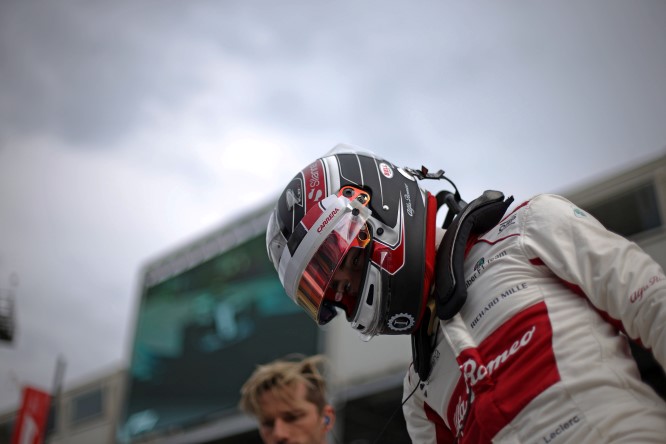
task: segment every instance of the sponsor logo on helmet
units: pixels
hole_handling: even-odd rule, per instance
[[[319,163],[315,162],[310,165],[310,170],[309,187],[312,188],[316,187],[320,185],[320,180],[319,173],[318,164]]]
[[[303,183],[304,190],[303,195],[307,198],[304,203],[307,208],[310,208],[326,196],[326,178],[321,160],[317,160],[311,164],[302,171],[302,176],[304,180],[304,185]]]
[[[339,211],[339,209],[335,208],[326,218],[319,226],[317,229],[317,232],[320,233],[328,224]]]
[[[379,163],[379,168],[382,174],[389,179],[393,177],[393,171],[391,167],[387,164],[383,162]]]
[[[398,331],[404,331],[410,329],[414,326],[415,322],[414,317],[407,313],[399,313],[391,317],[388,322],[388,326],[391,330]]]
[[[404,184],[405,188],[405,193],[404,197],[406,205],[406,209],[407,213],[412,218],[414,214],[414,210],[412,206],[411,196],[409,190],[407,183]]]

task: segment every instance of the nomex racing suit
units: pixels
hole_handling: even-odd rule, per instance
[[[460,313],[439,325],[429,380],[421,381],[412,366],[404,380],[404,395],[413,394],[402,408],[413,443],[482,442],[555,444],[615,442],[642,443],[666,443],[666,404],[642,381],[623,333],[650,349],[662,367],[666,366],[666,278],[662,268],[633,243],[606,230],[597,220],[562,197],[551,195],[539,195],[518,207],[490,231],[469,243],[464,267],[468,298]]]

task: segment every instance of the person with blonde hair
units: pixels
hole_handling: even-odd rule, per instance
[[[327,435],[333,428],[335,420],[335,410],[327,400],[325,378],[320,370],[325,358],[321,355],[295,359],[287,358],[279,359],[267,364],[258,366],[241,388],[240,408],[244,413],[258,418],[260,438],[267,444],[326,444]]]

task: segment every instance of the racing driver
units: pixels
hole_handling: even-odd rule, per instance
[[[267,226],[267,250],[287,294],[320,325],[325,324],[340,312],[365,341],[376,335],[411,334],[413,360],[404,380],[403,410],[412,442],[420,444],[459,442],[470,443],[666,443],[666,403],[642,380],[628,345],[628,337],[650,350],[663,369],[666,365],[666,277],[662,268],[635,244],[605,229],[594,217],[560,196],[543,194],[508,209],[513,200],[493,190],[468,203],[462,200],[454,184],[441,172],[397,167],[387,160],[354,147],[340,145],[299,172],[281,194]],[[433,194],[418,186],[420,179],[447,180],[455,190]],[[449,208],[441,228],[436,221],[438,209]]]

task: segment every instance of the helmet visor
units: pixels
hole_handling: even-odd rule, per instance
[[[370,238],[366,223],[369,212],[354,210],[345,213],[337,222],[333,229],[320,245],[303,271],[296,292],[295,299],[318,324],[323,325],[330,321],[336,314],[335,306],[341,306],[349,316],[355,306],[364,276],[365,267],[370,256],[368,252],[369,248]]]

